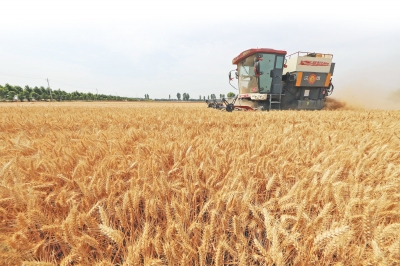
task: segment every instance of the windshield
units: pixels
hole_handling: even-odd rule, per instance
[[[262,54],[262,60],[259,61],[260,67],[260,71],[264,73],[257,77],[254,72],[254,63],[255,55],[250,56],[248,57],[238,64],[239,84],[239,88],[240,94],[255,93],[272,93],[272,85],[274,77],[277,73],[270,73],[276,70],[280,70],[283,66],[284,56],[276,56],[276,54]]]
[[[239,88],[240,94],[242,94],[258,92],[258,83],[254,73],[254,61],[255,55],[248,57],[238,64],[239,84]]]

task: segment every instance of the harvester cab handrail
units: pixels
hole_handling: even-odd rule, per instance
[[[332,79],[330,79],[329,85],[326,91],[327,92],[327,96],[329,96],[333,93],[334,87],[334,85],[332,83]]]
[[[314,52],[305,52],[299,51],[292,54],[286,55],[287,58],[291,58],[291,56],[296,56],[294,55],[301,56],[310,56],[314,57],[331,58],[331,59],[333,58],[333,54],[318,53]]]
[[[231,104],[235,104],[236,101],[238,97],[238,95],[236,95],[233,99],[231,103],[230,104],[226,98],[222,98],[221,101],[226,105]]]

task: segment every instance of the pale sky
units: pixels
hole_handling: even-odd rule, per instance
[[[76,91],[109,94],[132,97],[142,97],[147,93],[152,98],[175,98],[177,93],[188,92],[193,99],[203,95],[235,92],[228,84],[228,71],[236,68],[230,63],[241,51],[258,47],[286,50],[288,54],[301,51],[332,53],[337,66],[332,80],[335,87],[334,95],[345,97],[350,92],[354,95],[361,93],[383,96],[400,88],[400,2],[392,0],[370,1],[216,1],[122,1],[30,0],[1,0],[0,5],[0,84],[39,86],[47,86],[45,79],[49,78],[52,89],[61,89],[69,92]]]

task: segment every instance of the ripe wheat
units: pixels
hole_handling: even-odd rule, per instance
[[[0,104],[0,265],[333,265],[400,264],[400,133],[400,111],[374,111],[347,109],[315,111],[225,112],[208,109],[199,104],[103,103]]]

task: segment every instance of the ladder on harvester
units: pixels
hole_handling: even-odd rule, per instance
[[[269,109],[267,110],[281,110],[281,104],[282,96],[283,94],[281,93],[277,93],[279,94],[268,94],[269,96]]]

